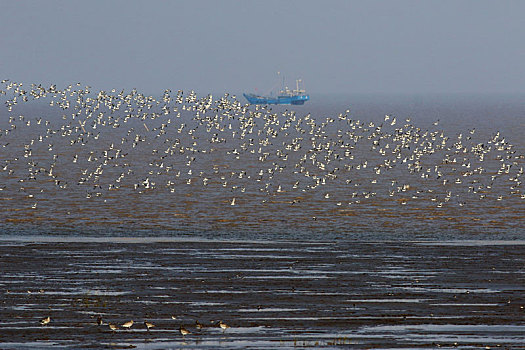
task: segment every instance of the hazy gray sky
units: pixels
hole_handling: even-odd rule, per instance
[[[0,77],[25,82],[68,84],[78,82],[98,88],[137,88],[144,92],[153,93],[167,89],[194,89],[202,93],[211,92],[267,91],[276,83],[276,71],[283,72],[291,86],[297,76],[303,78],[308,91],[314,93],[443,93],[525,93],[525,1],[446,1],[373,0],[359,1],[113,1],[0,1]]]

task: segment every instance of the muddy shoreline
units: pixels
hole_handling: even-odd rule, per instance
[[[126,239],[19,239],[0,239],[0,293],[3,297],[0,312],[0,348],[141,348],[150,349],[173,348],[293,348],[298,346],[316,348],[418,348],[449,347],[476,348],[485,347],[518,348],[525,343],[525,245],[523,241],[419,242],[314,242],[242,241]],[[178,330],[181,324],[192,333],[183,337]],[[135,324],[128,330],[120,326],[132,319]],[[145,319],[156,326],[148,331],[144,324]],[[42,326],[39,321],[49,315],[50,323]],[[230,327],[224,330],[218,326],[220,320]],[[108,323],[118,325],[117,331],[110,330]],[[200,330],[196,326],[196,320],[204,326]],[[103,325],[96,325],[99,315]]]

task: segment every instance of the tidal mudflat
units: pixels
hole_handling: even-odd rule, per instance
[[[117,238],[41,237],[4,237],[0,242],[0,289],[2,304],[0,311],[0,348],[139,348],[148,349],[181,348],[355,348],[448,348],[520,348],[525,342],[525,241],[410,242],[288,241],[246,241],[184,240],[173,238]],[[132,319],[134,323],[129,329],[121,326]],[[190,332],[184,336],[180,333],[181,326]],[[44,325],[40,321],[48,317],[51,321]],[[147,330],[145,320],[154,326]]]

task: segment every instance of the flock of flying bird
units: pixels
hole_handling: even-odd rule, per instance
[[[70,200],[80,204],[90,200],[114,201],[116,197],[126,202],[142,194],[155,193],[153,201],[187,201],[192,198],[218,206],[235,207],[277,203],[304,205],[305,210],[317,206],[338,208],[375,203],[385,207],[401,205],[432,208],[464,206],[481,201],[523,200],[522,180],[524,156],[498,131],[481,140],[475,128],[459,133],[447,134],[436,121],[428,130],[412,124],[410,120],[388,115],[376,122],[351,119],[350,111],[327,117],[276,107],[243,104],[229,94],[214,99],[211,95],[200,98],[192,91],[188,94],[167,90],[157,98],[142,94],[134,89],[128,92],[114,90],[93,92],[89,86],[70,85],[62,89],[33,84],[26,89],[21,83],[4,80],[0,86],[0,97],[5,105],[0,120],[0,197],[14,200],[2,202],[10,209],[38,210],[40,201]]]

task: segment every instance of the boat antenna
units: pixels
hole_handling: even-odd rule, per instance
[[[274,89],[278,88],[279,83],[279,79],[278,79],[276,83],[271,87],[267,94],[268,95],[273,95],[273,93]],[[277,72],[279,78],[279,75],[280,77],[280,72]]]

